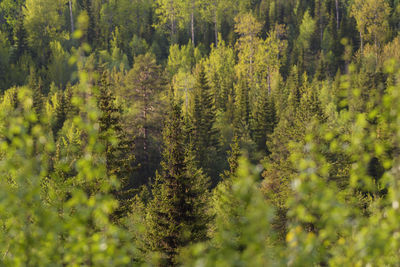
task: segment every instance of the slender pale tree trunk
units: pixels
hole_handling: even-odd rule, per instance
[[[267,77],[268,89],[268,95],[272,94],[271,93],[271,75],[270,68],[268,65],[268,73]]]
[[[71,32],[74,32],[74,22],[72,8],[72,2],[73,1],[69,0],[69,6],[70,18],[71,28]]]
[[[195,0],[192,0],[192,5],[191,10],[192,8],[191,17],[191,33],[192,43],[194,47],[195,45],[195,35],[194,22],[194,18],[195,4]]]
[[[145,169],[145,170],[148,175],[149,167],[149,162],[148,143],[148,130],[147,121],[148,101],[148,96],[146,88],[142,88],[143,92],[143,102],[144,106],[143,111],[143,143],[144,161],[146,162]]]
[[[363,37],[361,31],[360,33],[360,44],[361,54],[363,51]]]
[[[217,20],[217,16],[215,13],[214,20],[214,24],[215,40],[215,46],[217,49],[218,45],[218,31]]]
[[[214,6],[214,26],[215,42],[215,46],[217,49],[218,45],[218,28],[217,11],[217,4],[215,0],[213,4]]]
[[[192,10],[191,17],[191,33],[192,43],[194,47],[195,45],[195,39],[194,24],[194,13]]]
[[[375,31],[374,37],[375,53],[375,57],[376,65],[378,65],[378,54],[379,44],[377,38],[376,32]]]
[[[320,0],[319,5],[319,15],[320,31],[320,42],[322,45],[323,39],[323,33],[324,29],[323,24],[324,23],[323,20],[322,7],[322,3]]]
[[[340,26],[339,15],[339,0],[335,0],[336,10],[336,15],[337,25],[337,29],[338,31]]]
[[[169,6],[170,4],[171,11],[170,9],[171,14],[170,12],[171,31],[171,43],[174,44],[176,43],[176,11],[174,5],[174,1],[170,1]]]
[[[249,66],[250,82],[252,86],[254,82],[254,71],[253,67],[254,63],[254,57],[256,52],[253,46],[254,45],[251,45],[250,48],[249,62]],[[250,44],[252,44],[254,43],[254,40],[255,36],[251,35],[250,38]]]
[[[175,36],[176,38],[176,25],[174,17],[171,20],[171,43],[174,44],[176,43]]]
[[[186,77],[185,82],[185,111],[187,115],[188,113],[188,102],[189,104],[188,99],[188,81]]]

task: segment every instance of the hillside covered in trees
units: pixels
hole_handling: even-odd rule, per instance
[[[400,0],[0,0],[0,266],[349,266],[400,266]]]

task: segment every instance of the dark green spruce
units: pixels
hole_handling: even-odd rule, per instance
[[[198,242],[206,239],[207,224],[209,220],[206,210],[206,204],[209,184],[208,180],[195,165],[193,156],[191,151],[186,148],[185,143],[183,121],[180,105],[173,103],[169,110],[163,133],[164,143],[164,148],[161,172],[157,174],[152,190],[153,198],[148,205],[146,221],[146,238],[150,254],[154,253],[158,253],[160,257],[159,266],[176,266],[176,257],[180,249],[190,244]]]

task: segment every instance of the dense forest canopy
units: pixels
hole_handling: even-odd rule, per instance
[[[400,0],[0,0],[0,266],[400,266]]]

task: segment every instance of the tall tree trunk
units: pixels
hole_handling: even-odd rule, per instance
[[[69,0],[69,7],[70,17],[71,29],[71,33],[74,32],[74,22],[72,8],[72,2],[73,1]]]
[[[361,31],[360,33],[360,44],[361,54],[363,51],[363,37]]]
[[[174,2],[175,1],[171,0],[169,6],[170,4],[171,12],[170,18],[171,26],[171,43],[174,44],[176,43],[176,11],[174,7]]]
[[[217,1],[215,0],[213,1],[214,11],[214,26],[215,42],[215,46],[217,49],[218,45],[218,28],[217,11]]]
[[[339,0],[335,0],[336,10],[336,15],[337,25],[337,29],[338,31],[340,26],[339,17]]]
[[[194,18],[195,4],[195,0],[192,0],[191,3],[192,5],[191,10],[192,8],[191,17],[191,33],[192,43],[194,47],[195,45],[195,35],[194,22]]]
[[[143,112],[143,147],[145,166],[145,170],[146,174],[149,174],[149,165],[148,146],[148,134],[147,119],[148,101],[147,102],[148,98],[147,92],[145,88],[142,88],[143,92],[143,101],[144,105]]]
[[[174,44],[176,43],[176,29],[175,20],[173,17],[171,20],[171,43]]]
[[[215,46],[217,49],[218,45],[218,31],[217,18],[217,14],[215,10],[214,21],[214,25],[215,41]]]
[[[268,95],[271,95],[271,75],[269,65],[268,67],[268,74],[267,78],[268,90]]]
[[[375,62],[377,66],[378,64],[378,54],[379,44],[377,38],[376,32],[375,31],[374,37],[375,53]]]
[[[188,112],[188,103],[189,105],[188,98],[188,81],[186,77],[185,82],[185,111],[187,116]]]
[[[191,33],[192,43],[194,47],[195,45],[195,39],[194,24],[194,11],[192,11],[191,16]]]
[[[319,0],[319,4],[318,11],[319,15],[320,31],[320,44],[322,44],[323,40],[323,29],[324,31],[323,22],[322,6],[322,2],[320,1]]]

